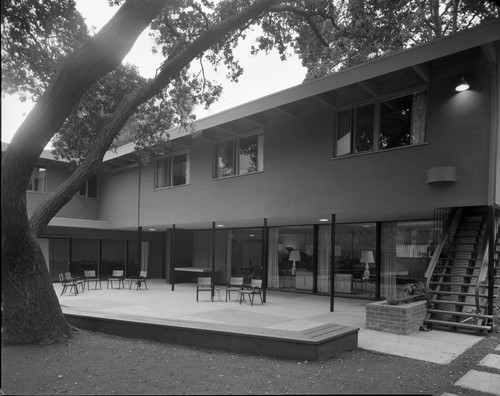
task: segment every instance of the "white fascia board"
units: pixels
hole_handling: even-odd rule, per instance
[[[55,217],[51,219],[48,225],[56,227],[71,227],[78,228],[101,229],[109,229],[110,227],[109,221],[88,220],[84,219],[64,218],[59,217]]]
[[[129,143],[112,150],[108,150],[105,154],[103,158],[103,162],[105,162],[134,152],[135,150],[135,144],[136,143],[133,142]]]

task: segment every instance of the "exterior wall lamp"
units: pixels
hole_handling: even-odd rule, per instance
[[[455,89],[456,91],[461,92],[469,89],[470,88],[469,84],[463,76],[462,76],[459,81]]]

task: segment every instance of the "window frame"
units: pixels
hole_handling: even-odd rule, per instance
[[[153,189],[154,191],[177,187],[188,185],[190,184],[190,150],[183,150],[171,154],[155,158],[154,167],[154,172]],[[174,184],[175,180],[175,158],[178,157],[186,155],[185,183],[181,184]],[[158,162],[160,161],[167,161],[166,171],[164,183],[161,186],[159,182],[159,178],[158,169],[159,171]]]
[[[38,193],[46,193],[48,192],[47,187],[47,168],[43,166],[36,166],[33,170],[32,174],[31,174],[29,183],[27,187],[27,192]],[[42,171],[44,173],[44,177],[42,179],[39,177],[35,177],[35,172],[38,172],[38,176]],[[35,185],[39,186],[37,187],[39,188],[34,188]],[[40,183],[40,180],[42,180],[42,183]],[[37,179],[37,183],[35,182]],[[43,171],[40,170],[43,169]]]
[[[339,108],[335,111],[334,120],[333,149],[333,157],[334,159],[366,154],[367,153],[380,152],[412,147],[427,143],[427,136],[426,131],[427,121],[428,87],[422,87],[409,91],[403,91],[390,95],[385,95],[371,101],[364,101]],[[392,147],[381,148],[380,145],[382,131],[381,130],[381,107],[382,103],[396,99],[405,97],[412,96],[412,106],[410,132],[410,140],[409,144]],[[356,131],[351,131],[349,146],[349,152],[338,154],[339,113],[349,111],[349,116],[355,126],[356,121],[355,110],[362,107],[373,104],[373,124],[372,149],[361,151],[356,151]],[[417,108],[418,95],[424,94],[423,109],[421,123],[420,127],[417,127],[414,123],[416,119],[414,113]],[[415,128],[419,128],[419,137],[415,138]]]
[[[221,139],[213,143],[213,179],[216,180],[225,179],[231,177],[248,175],[258,173],[264,171],[264,133],[262,130],[254,131],[256,130],[239,135],[240,136],[222,139]],[[257,169],[254,171],[241,171],[241,154],[240,152],[242,140],[253,136],[257,136]],[[222,144],[232,143],[232,166],[231,173],[226,175],[220,174],[218,149]]]

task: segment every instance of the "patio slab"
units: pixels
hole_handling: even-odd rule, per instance
[[[178,323],[194,324],[199,327],[214,325],[228,325],[241,326],[251,329],[257,329],[303,332],[321,325],[330,324],[359,328],[358,339],[358,348],[442,364],[448,364],[485,337],[474,335],[454,333],[435,330],[404,336],[369,330],[365,326],[365,305],[374,301],[335,297],[334,312],[330,312],[330,301],[328,296],[293,293],[267,290],[267,302],[263,305],[240,304],[233,300],[226,302],[222,300],[196,302],[196,287],[194,283],[176,284],[175,291],[171,291],[171,285],[160,279],[148,279],[148,290],[120,289],[86,290],[76,296],[68,294],[59,297],[60,287],[59,283],[54,284],[64,313],[81,314],[109,319],[158,322],[171,321]]]

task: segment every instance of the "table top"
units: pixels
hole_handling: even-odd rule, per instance
[[[209,268],[191,267],[175,267],[174,269],[177,271],[195,272],[199,272],[203,273],[207,272],[211,272],[212,270],[213,269]]]

